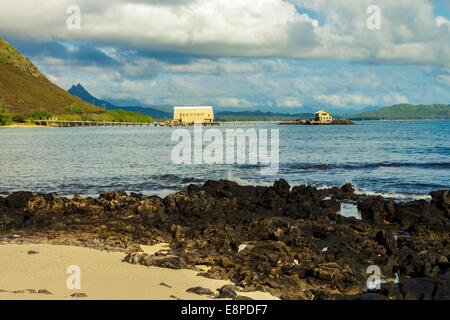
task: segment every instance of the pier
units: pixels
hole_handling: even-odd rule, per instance
[[[51,120],[34,120],[34,124],[39,126],[58,127],[93,127],[97,126],[108,127],[123,126],[130,127],[128,126],[141,127],[145,126],[149,127],[160,126],[166,127],[183,126],[192,126],[195,124],[175,124],[168,122],[115,122],[93,121],[79,121]],[[201,124],[204,126],[216,126],[222,124],[218,122],[209,122]]]
[[[285,121],[279,122],[279,125],[283,125],[287,126],[292,125],[300,125],[319,126],[340,125],[352,125],[356,124],[348,120],[342,120],[344,119],[340,120],[334,120],[330,122],[324,122],[311,120],[291,121]]]
[[[257,125],[276,124],[280,124],[281,121],[271,120],[266,120],[268,121],[262,120],[258,121],[227,121],[219,122],[221,126],[222,125],[227,125],[252,124]]]
[[[75,121],[53,120],[34,120],[34,124],[42,126],[59,127],[82,127],[105,126],[156,126],[161,124],[155,122],[153,123],[147,122],[149,123],[143,122],[113,122],[91,121]]]
[[[186,127],[194,126],[194,124],[184,124],[168,122],[114,122],[92,121],[76,121],[54,120],[34,120],[34,124],[39,126],[56,127],[114,127],[118,126],[133,127],[154,127],[158,126],[167,127],[187,126]],[[231,121],[209,122],[203,123],[202,126],[216,126],[239,125],[315,125],[346,125],[355,124],[347,120],[337,120],[330,123],[323,123],[311,121],[278,121],[273,120],[269,121]]]

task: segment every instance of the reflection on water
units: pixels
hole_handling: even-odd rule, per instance
[[[359,212],[356,204],[343,202],[341,204],[341,209],[338,213],[343,216],[349,218],[349,217],[353,217],[357,219],[361,219],[361,215]]]

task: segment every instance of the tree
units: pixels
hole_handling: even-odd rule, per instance
[[[75,103],[72,104],[64,107],[65,111],[70,113],[73,114],[79,114],[81,115],[85,113],[85,111],[82,107]]]
[[[32,119],[37,120],[47,120],[52,117],[50,113],[43,109],[40,110],[36,111],[34,111],[31,115]]]
[[[24,123],[26,119],[25,115],[21,114],[14,114],[12,117],[12,121],[18,123]]]
[[[1,105],[0,106],[0,125],[6,125],[9,121],[10,123],[10,115],[7,109]]]

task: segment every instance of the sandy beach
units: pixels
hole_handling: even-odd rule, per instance
[[[102,251],[77,247],[48,245],[42,244],[23,245],[9,244],[0,246],[0,267],[2,271],[0,277],[0,300],[14,300],[81,299],[103,299],[114,300],[118,299],[159,300],[183,299],[195,300],[212,299],[185,291],[190,288],[200,286],[214,291],[223,286],[232,283],[227,281],[213,280],[197,276],[198,272],[189,270],[175,270],[137,265],[133,265],[122,262],[125,253]],[[78,265],[81,270],[81,290],[67,290],[66,282],[70,274],[65,273],[70,265]],[[255,299],[270,300],[275,298],[267,293],[257,292],[249,292],[242,295]],[[160,247],[154,248],[147,247],[144,252],[153,253]],[[88,297],[71,297],[75,293],[84,293]],[[38,293],[40,289],[42,293],[49,291],[52,294]]]
[[[129,195],[124,191],[104,192],[98,198],[75,196],[70,199],[53,194],[15,192],[0,200],[0,269],[0,299],[212,299],[220,297],[238,299],[268,299],[273,297],[256,291],[265,292],[284,300],[324,300],[347,299],[418,300],[424,299],[449,300],[449,275],[448,218],[449,190],[430,192],[430,202],[424,200],[395,203],[392,199],[355,193],[355,189],[351,184],[324,189],[306,186],[291,187],[285,180],[276,181],[272,187],[243,186],[231,181],[207,181],[204,185],[190,185],[187,192],[170,193],[165,199],[135,194]],[[376,294],[368,290],[367,280],[368,266],[378,266],[384,290]],[[73,278],[66,270],[74,265],[81,269],[81,288],[72,291],[66,285],[68,278]],[[344,201],[357,201],[361,219],[340,215]]]
[[[50,126],[36,125],[18,124],[14,124],[10,125],[0,126],[0,130],[2,128],[50,128]]]
[[[9,244],[0,246],[0,271],[0,300],[36,300],[61,299],[68,300],[91,299],[95,300],[102,299],[114,300],[118,299],[159,300],[167,300],[184,299],[195,300],[212,299],[208,297],[186,292],[190,288],[200,286],[214,291],[223,286],[232,283],[227,281],[213,280],[198,276],[198,272],[189,270],[176,270],[138,265],[132,265],[121,261],[125,253],[100,251],[86,248],[40,244],[24,245]],[[66,282],[70,274],[65,273],[70,265],[78,265],[81,270],[81,290],[67,290]],[[266,300],[275,298],[268,294],[260,292],[241,293],[249,298]],[[145,247],[145,252],[150,253],[157,251],[160,247]],[[88,297],[71,297],[75,293],[84,293]]]

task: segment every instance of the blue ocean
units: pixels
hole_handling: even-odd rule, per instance
[[[279,173],[272,176],[261,175],[260,165],[238,164],[174,164],[170,156],[176,143],[171,139],[173,131],[178,128],[159,127],[19,128],[0,128],[0,192],[7,194],[19,190],[66,195],[79,194],[93,196],[108,190],[117,190],[162,196],[184,189],[191,183],[199,184],[208,180],[227,179],[249,185],[269,185],[282,177],[292,185],[308,184],[320,188],[352,183],[360,193],[378,194],[399,199],[427,198],[429,191],[450,188],[450,121],[365,121],[352,126],[317,126],[235,125],[234,128],[279,129]],[[228,125],[215,128],[224,130],[234,127]]]

